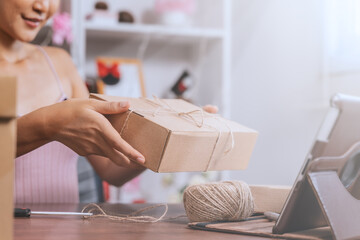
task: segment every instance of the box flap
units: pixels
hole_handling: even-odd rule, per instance
[[[16,117],[16,78],[14,77],[0,77],[0,88],[2,91],[0,95],[0,118],[12,118]]]
[[[133,147],[144,155],[146,159],[145,165],[144,166],[154,171],[158,171],[161,161],[157,161],[163,158],[162,157],[166,143],[168,139],[169,134],[169,130],[157,124],[147,120],[144,117],[137,114],[133,114],[129,115],[128,123],[127,123],[125,128],[123,128],[125,122],[129,114],[116,114],[112,115],[107,115],[107,119],[111,122],[113,126],[119,133],[122,132],[121,137]],[[151,144],[149,144],[149,136],[151,139]]]

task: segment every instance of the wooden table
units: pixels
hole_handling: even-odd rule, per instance
[[[34,216],[30,218],[16,218],[14,221],[14,240],[68,240],[79,239],[94,240],[102,239],[107,240],[118,239],[165,240],[173,239],[200,240],[204,239],[207,240],[217,239],[221,240],[232,239],[266,239],[264,238],[204,231],[191,229],[187,227],[188,220],[186,217],[170,219],[155,223],[125,223],[104,218],[81,219],[81,217],[67,216]],[[34,211],[80,211],[84,205],[72,204],[48,204],[44,205],[19,205],[15,207],[27,207]],[[116,213],[127,214],[149,205],[137,204],[102,204],[101,206],[107,211]],[[170,205],[166,218],[174,217],[185,214],[183,206],[179,204]],[[151,216],[160,216],[164,211],[164,207],[159,207],[143,214]]]

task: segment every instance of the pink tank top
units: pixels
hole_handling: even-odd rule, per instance
[[[79,197],[77,171],[77,163],[78,155],[69,148],[61,143],[53,141],[15,159],[15,181],[14,198],[16,203],[75,203],[79,202]],[[49,57],[43,48],[38,47],[45,57],[58,85],[61,96],[57,102],[66,101],[66,95],[63,89],[59,78]]]

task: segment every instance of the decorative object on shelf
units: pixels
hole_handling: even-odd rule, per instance
[[[116,14],[111,12],[107,3],[103,1],[99,1],[95,3],[94,7],[94,11],[89,14],[86,16],[86,20],[93,22],[100,25],[112,24],[116,24],[117,22],[117,16]]]
[[[62,46],[65,42],[69,44],[71,43],[73,39],[72,30],[71,18],[69,14],[66,12],[62,12],[64,13],[58,13],[53,16],[52,31],[53,29],[52,42],[53,44],[57,45]]]
[[[108,10],[108,5],[107,3],[102,1],[99,1],[95,3],[95,9],[98,10]]]
[[[180,76],[172,86],[169,91],[165,93],[164,98],[176,98],[183,99],[187,101],[192,102],[188,93],[190,89],[193,84],[189,71],[185,70],[181,73],[181,75]]]
[[[113,58],[105,57],[101,57],[96,60],[99,78],[101,78],[97,82],[97,88],[99,93],[103,93],[109,95],[117,96],[138,97],[145,96],[145,87],[144,82],[141,62],[136,59]]]
[[[155,9],[160,15],[160,23],[165,25],[174,26],[187,26],[191,25],[191,15],[195,12],[196,8],[196,0],[155,0]]]
[[[185,69],[175,84],[171,89],[172,92],[179,98],[183,98],[184,95],[187,90],[191,87],[192,83],[192,81],[189,72],[186,70]]]
[[[106,64],[106,63],[102,61],[98,61],[97,64],[98,70],[98,74],[101,80],[107,85],[115,85],[119,83],[120,79],[120,74],[119,63],[117,62],[113,62],[109,64]]]
[[[120,11],[118,14],[118,22],[125,23],[134,23],[135,21],[133,14],[128,11]]]

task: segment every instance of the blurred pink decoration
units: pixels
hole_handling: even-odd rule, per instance
[[[196,0],[156,0],[155,5],[155,10],[160,13],[169,12],[174,12],[174,11],[178,12],[182,12],[187,14],[191,14],[194,13],[196,6]]]
[[[53,35],[52,40],[54,44],[59,45],[63,45],[65,41],[70,44],[71,43],[73,39],[71,22],[71,18],[69,14],[65,12],[63,13],[58,13],[54,15],[53,20],[52,28],[53,30]]]
[[[123,187],[124,192],[128,193],[132,193],[136,192],[140,190],[140,177],[137,177],[133,179],[125,184]]]

